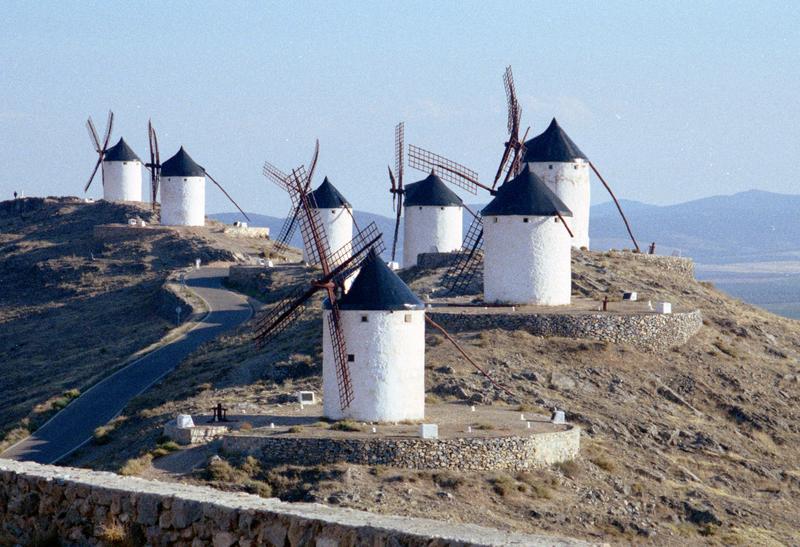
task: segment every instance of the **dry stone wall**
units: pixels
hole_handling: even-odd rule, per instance
[[[395,546],[542,545],[562,546],[587,544],[576,540],[504,532],[471,525],[454,525],[430,520],[388,516],[315,504],[293,504],[246,494],[225,492],[205,487],[124,477],[110,473],[0,459],[0,545],[60,544],[64,546],[123,545],[244,547],[255,546],[338,546],[369,545]]]
[[[480,331],[489,329],[522,330],[541,336],[555,336],[596,340],[622,344],[629,344],[646,351],[657,351],[684,344],[702,327],[702,314],[698,309],[690,312],[679,312],[668,314],[647,313],[637,314],[592,313],[582,314],[548,314],[496,313],[488,314],[429,312],[429,316],[451,332],[468,331]]]
[[[386,465],[394,467],[422,469],[519,470],[535,468],[571,460],[578,456],[580,445],[580,428],[569,426],[567,430],[542,433],[529,436],[481,437],[442,439],[398,438],[298,438],[233,434],[224,436],[223,447],[227,451],[251,454],[269,464],[282,463],[327,464],[341,462],[366,465]]]

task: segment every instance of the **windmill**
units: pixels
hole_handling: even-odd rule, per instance
[[[301,210],[301,200],[292,177],[267,161],[264,164],[262,173],[265,177],[287,193],[291,201],[291,207],[283,224],[273,247],[273,251],[280,256],[285,256],[289,246],[288,244],[296,231]],[[319,141],[317,140],[308,171],[308,178],[302,191],[308,193],[318,159],[319,153]],[[314,243],[303,236],[304,249],[314,249]]]
[[[257,345],[262,347],[300,318],[312,297],[319,291],[324,291],[327,297],[323,333],[323,390],[325,394],[326,415],[335,419],[347,416],[373,421],[390,421],[397,418],[399,411],[404,416],[421,417],[424,413],[424,321],[441,331],[464,357],[500,389],[516,396],[492,380],[488,373],[476,364],[444,329],[425,315],[424,306],[403,282],[378,257],[383,248],[382,237],[373,223],[359,233],[347,247],[348,253],[330,252],[312,195],[308,190],[310,180],[302,166],[285,179],[293,187],[299,207],[298,222],[301,230],[313,243],[320,258],[321,276],[306,287],[299,287],[256,321],[254,337]],[[356,270],[360,270],[349,291],[345,290],[345,280]],[[355,383],[350,368],[350,362],[358,364],[358,376]],[[395,343],[394,352],[386,346]],[[392,371],[402,373],[392,378]],[[366,357],[362,359],[358,352],[363,351]],[[357,393],[354,384],[364,391]],[[381,372],[372,374],[370,367]],[[325,366],[329,359],[334,366]]]
[[[507,102],[507,121],[508,139],[504,144],[504,150],[494,178],[491,184],[480,182],[476,172],[456,162],[427,150],[411,145],[409,147],[409,166],[424,171],[433,170],[443,179],[476,196],[478,189],[488,192],[490,196],[496,195],[498,182],[504,183],[518,174],[525,151],[524,141],[528,133],[528,129],[521,140],[519,137],[521,110],[516,93],[512,70],[509,65],[505,71],[503,79]],[[482,217],[479,212],[474,212],[467,208],[472,216],[472,220],[463,241],[460,251],[443,278],[443,285],[452,293],[456,294],[466,289],[477,271],[482,259],[483,231]]]
[[[98,170],[101,166],[108,148],[113,127],[113,123],[114,115],[112,111],[109,111],[108,116],[105,134],[102,145],[91,117],[88,118],[86,125],[92,145],[98,155],[98,158],[90,177],[84,189],[84,193],[88,190]],[[102,173],[101,180],[102,182]]]
[[[339,399],[342,409],[348,408],[353,399],[353,389],[347,359],[347,352],[341,326],[341,319],[337,297],[344,289],[345,281],[360,265],[372,249],[379,254],[384,248],[381,235],[374,223],[361,230],[351,242],[335,252],[331,252],[313,196],[309,191],[312,171],[306,172],[302,166],[283,179],[293,202],[292,214],[297,209],[296,221],[303,236],[322,271],[322,276],[305,289],[301,287],[273,307],[271,311],[257,321],[255,339],[259,347],[284,330],[300,317],[309,300],[316,292],[324,289],[332,312],[328,315],[328,329],[331,334]],[[312,164],[316,163],[316,152]]]
[[[175,155],[162,163],[160,159],[157,136],[150,120],[148,126],[148,136],[151,162],[147,164],[151,175],[151,197],[154,208],[159,187],[162,191],[161,223],[165,225],[204,225],[205,215],[205,178],[210,179],[249,222],[249,217],[217,180],[208,173],[205,168],[197,164],[182,147]]]

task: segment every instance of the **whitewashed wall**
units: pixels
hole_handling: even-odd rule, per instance
[[[462,206],[411,206],[404,208],[403,268],[417,265],[417,254],[435,252],[449,252],[459,250],[462,244]]]
[[[354,355],[354,361],[348,363],[354,391],[354,400],[347,409],[341,411],[335,364],[328,325],[329,310],[325,310],[323,318],[323,406],[325,416],[334,419],[347,418],[372,422],[387,422],[424,419],[425,402],[424,382],[425,342],[424,310],[398,311],[361,311],[341,310],[342,326],[348,353]],[[407,314],[411,317],[411,322],[404,321]],[[368,322],[362,322],[362,316],[367,316]]]
[[[584,247],[589,248],[590,185],[589,163],[582,160],[574,162],[535,162],[529,163],[531,169],[565,204],[573,212],[573,218],[565,218],[575,237],[572,241],[572,246],[579,248]]]
[[[352,241],[353,235],[353,224],[351,212],[345,207],[331,208],[318,209],[319,215],[331,252],[335,252]],[[303,260],[307,262],[309,261],[307,250],[303,248]]]
[[[203,226],[205,222],[205,177],[201,176],[194,177],[165,177],[160,180],[161,203],[161,225],[167,225]]]
[[[571,289],[571,247],[569,235],[557,217],[527,216],[484,216],[484,299],[488,302],[519,304],[564,305],[570,303]]]
[[[107,161],[102,164],[103,172],[103,196],[105,200],[112,201],[142,201],[142,175],[141,162],[137,161]]]

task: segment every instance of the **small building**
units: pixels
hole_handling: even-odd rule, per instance
[[[514,304],[565,305],[570,303],[571,291],[571,239],[557,214],[565,218],[572,217],[572,213],[559,197],[525,164],[519,174],[501,187],[493,200],[482,211],[484,236],[484,300],[491,303]]]
[[[345,409],[341,409],[335,359],[332,347],[329,323],[330,309],[324,310],[323,325],[323,410],[326,417],[337,420],[346,418],[371,422],[389,422],[424,419],[425,410],[425,316],[424,305],[402,280],[373,252],[362,266],[350,289],[339,302],[342,331],[347,353],[347,363],[353,390],[353,400]]]
[[[194,161],[182,147],[175,155],[161,164],[160,176],[161,206],[161,225],[205,226],[205,170]]]
[[[526,148],[522,161],[528,164],[533,172],[548,186],[572,212],[573,217],[568,221],[574,235],[572,246],[579,248],[589,248],[590,186],[590,167],[588,159],[558,124],[554,117],[547,129],[539,135],[524,143]]]
[[[108,201],[142,201],[142,163],[140,159],[124,140],[121,138],[115,145],[107,149],[103,157],[102,173],[103,187],[103,198]]]
[[[404,215],[403,267],[410,267],[417,264],[417,256],[422,253],[442,253],[458,251],[462,244],[463,224],[462,211],[464,202],[432,171],[427,178],[406,186],[403,198]]]
[[[329,180],[326,176],[320,186],[311,193],[323,227],[331,252],[335,252],[344,246],[350,243],[353,237],[353,225],[352,206]],[[303,261],[309,262],[308,252],[304,249]]]

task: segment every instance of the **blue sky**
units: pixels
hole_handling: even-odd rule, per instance
[[[531,136],[544,129],[553,115],[600,169],[620,197],[662,204],[754,188],[795,194],[800,140],[800,39],[798,2],[393,2],[305,2],[301,3],[229,2],[4,2],[0,30],[0,198],[22,188],[27,195],[81,195],[95,158],[83,125],[88,114],[101,126],[110,107],[116,114],[115,139],[122,134],[142,158],[147,154],[146,123],[151,116],[159,134],[163,160],[183,146],[249,210],[283,216],[290,205],[287,198],[260,175],[265,158],[287,169],[309,160],[315,138],[321,138],[321,152],[317,183],[327,174],[357,208],[385,214],[392,210],[385,165],[393,161],[393,129],[396,121],[405,120],[407,141],[442,153],[477,170],[486,179],[494,174],[505,137],[504,66],[512,64],[523,110],[523,127],[531,125]],[[212,185],[207,188],[209,213],[233,209]],[[594,202],[607,200],[601,185],[593,183]],[[102,192],[97,180],[88,194],[98,198]],[[419,174],[408,169],[408,183]]]

